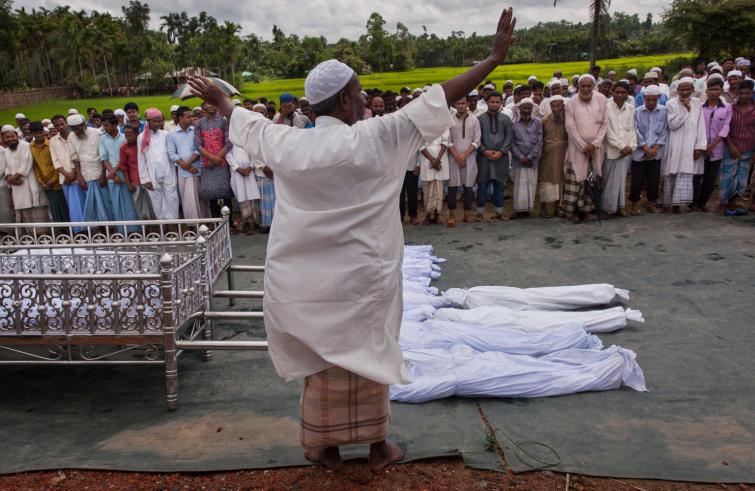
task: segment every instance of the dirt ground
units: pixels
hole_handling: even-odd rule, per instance
[[[465,467],[461,459],[448,458],[391,466],[379,474],[371,475],[364,462],[349,462],[344,472],[340,474],[327,471],[319,467],[301,467],[266,470],[241,471],[195,474],[166,474],[65,470],[24,473],[0,476],[0,489],[7,490],[164,490],[365,490],[524,490],[530,491],[571,490],[635,490],[658,491],[673,490],[696,491],[719,490],[755,490],[755,486],[743,484],[704,484],[664,481],[599,478],[543,471],[520,474],[478,470]]]

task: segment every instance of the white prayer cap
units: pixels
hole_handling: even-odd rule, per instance
[[[429,85],[425,85],[427,86],[424,86],[422,90],[424,92],[428,92],[426,91],[430,90],[431,86]]]
[[[693,87],[695,83],[695,79],[691,77],[687,76],[685,76],[678,80],[678,85],[687,84],[693,85]]]
[[[742,72],[739,70],[732,70],[728,72],[727,76],[728,77],[726,78],[735,76],[742,77]]]
[[[578,74],[576,74],[572,76],[572,80],[578,80],[580,77],[580,75]]]
[[[579,77],[578,82],[582,83],[580,82],[584,79],[588,79],[591,80],[594,85],[595,81],[595,78],[590,74],[584,74]]]
[[[398,102],[403,98],[399,95],[397,95],[395,98],[395,102]]]
[[[567,85],[568,85],[568,79],[564,78],[562,78],[559,80],[562,86]]]
[[[72,115],[79,114],[78,110],[74,108],[72,108],[68,110],[68,115]]]
[[[637,69],[634,68],[627,70],[626,74],[631,74],[635,76],[636,78],[638,71],[637,73]]]
[[[549,104],[551,104],[555,101],[564,101],[564,98],[560,95],[552,95],[548,100]]]
[[[253,106],[253,110],[257,111],[255,110],[261,109],[266,111],[267,109],[265,105],[260,103],[258,103]]]
[[[654,85],[650,85],[646,87],[643,90],[644,95],[656,96],[660,96],[661,92],[659,86]]]
[[[7,132],[11,132],[16,133],[16,129],[11,125],[6,124],[5,126],[4,124],[0,130],[0,134],[3,134]]]
[[[616,71],[612,70],[611,69],[608,73],[608,75],[616,75]]]
[[[513,81],[511,80],[506,80],[503,85],[505,86],[508,85],[512,85],[513,87]]]
[[[236,106],[240,106],[242,104],[240,100],[236,98],[234,98],[233,100],[232,98],[232,103]]]
[[[711,73],[707,78],[708,81],[716,79],[722,80],[723,82],[724,78],[720,73]]]
[[[737,63],[746,58],[740,56],[740,57],[735,58],[735,63]]]
[[[715,61],[712,61],[707,64],[707,68],[709,69],[713,67],[713,66],[717,66],[719,65],[717,61],[713,60]]]
[[[359,93],[365,97],[369,96],[368,95],[366,91],[363,90]]]
[[[736,62],[736,67],[748,68],[752,65],[751,64],[750,60],[746,59],[739,60],[741,61]]]
[[[482,88],[486,89],[495,90],[495,86],[491,84],[487,84]]]
[[[649,72],[648,72],[644,75],[643,79],[658,79],[658,75],[656,72],[652,71]]]
[[[27,117],[22,113],[18,113],[15,115],[15,119],[24,119]]]
[[[68,125],[71,126],[77,126],[83,124],[84,124],[85,120],[83,116],[79,114],[74,114],[69,116],[66,120]]]
[[[51,123],[50,123],[46,126],[47,130],[52,130],[54,129],[54,125]]]
[[[194,112],[197,111],[202,111],[202,107],[200,106],[195,107],[192,111]]]
[[[336,94],[346,86],[355,74],[354,70],[347,65],[335,59],[331,59],[322,62],[309,72],[305,81],[305,95],[311,104],[317,104]]]
[[[177,105],[172,105],[170,108],[170,112],[173,113],[171,112],[176,112],[178,110],[179,106]]]
[[[51,124],[52,121],[48,118],[44,118],[46,119],[42,119],[41,123],[44,125],[47,125]]]
[[[300,104],[303,100],[303,102],[307,102],[308,104],[309,100],[305,97],[302,97],[300,98],[299,99]]]
[[[532,75],[530,76],[529,76],[527,80],[528,80],[528,82],[535,80],[537,80],[537,77],[533,75]]]
[[[518,106],[521,106],[525,104],[529,104],[534,106],[534,101],[532,98],[528,97],[526,98],[524,98],[519,101]]]
[[[473,89],[468,95],[468,97],[479,97],[479,94],[477,90],[475,89]]]
[[[126,113],[124,110],[119,108],[114,111],[114,115],[117,116],[121,116],[126,117]]]
[[[724,71],[720,65],[715,65],[709,69],[711,72],[715,70],[716,70],[721,73]]]
[[[661,74],[663,70],[659,67],[652,67],[650,71],[659,73],[660,74]]]
[[[558,79],[553,79],[548,83],[548,87],[551,88],[554,86],[559,85],[559,86],[562,85],[560,80]]]
[[[415,94],[419,92],[422,92],[422,89],[420,88],[415,88],[412,93]]]

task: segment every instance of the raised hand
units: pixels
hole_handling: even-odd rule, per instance
[[[191,93],[217,108],[224,116],[229,117],[235,107],[231,101],[230,97],[218,86],[209,79],[205,77],[199,76],[195,77],[191,76],[186,80],[190,87]]]
[[[505,60],[509,49],[515,42],[517,38],[513,34],[517,19],[513,17],[513,9],[510,7],[503,11],[498,24],[496,33],[494,37],[492,50],[490,56],[495,61],[500,64]]]

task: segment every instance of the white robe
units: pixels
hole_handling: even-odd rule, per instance
[[[436,140],[452,123],[442,86],[436,84],[425,94],[391,115],[364,120],[350,126],[335,118],[324,116],[318,117],[316,128],[304,130],[270,122],[260,114],[240,108],[234,110],[230,119],[230,141],[245,148],[253,160],[262,160],[275,173],[276,207],[266,255],[264,313],[270,354],[278,373],[286,380],[300,379],[335,365],[379,383],[396,384],[409,382],[398,341],[402,310],[401,294],[403,238],[397,200],[406,171],[406,163],[424,142]]]
[[[163,130],[159,130],[151,135],[150,143],[145,153],[142,148],[144,132],[137,137],[137,149],[139,173],[142,184],[152,183],[153,190],[148,192],[157,220],[164,220],[179,219],[179,197],[178,193],[176,171],[170,160],[167,148],[167,137],[168,133]]]
[[[705,150],[707,146],[707,137],[702,106],[702,102],[694,97],[690,99],[690,111],[687,110],[678,98],[671,99],[667,102],[669,134],[660,173],[664,176],[678,174],[693,174],[695,169],[695,162],[693,158],[694,149]]]
[[[420,168],[420,181],[429,181],[438,180],[445,181],[449,179],[449,155],[447,150],[450,145],[450,134],[447,129],[442,135],[433,141],[422,146],[420,150],[419,158]],[[432,156],[437,157],[441,149],[441,146],[445,146],[446,150],[441,158],[441,167],[437,170],[430,167],[429,161],[420,151],[425,150]]]
[[[3,177],[18,174],[22,176],[22,184],[10,186],[15,210],[19,210],[48,205],[47,199],[33,172],[33,159],[30,148],[30,144],[24,140],[20,140],[15,151],[5,147],[0,147],[5,157],[5,171]]]
[[[260,191],[255,178],[255,172],[251,172],[248,176],[244,176],[237,171],[237,169],[250,167],[254,168],[249,155],[242,147],[234,146],[226,156],[231,172],[231,187],[237,200],[241,202],[261,199]]]

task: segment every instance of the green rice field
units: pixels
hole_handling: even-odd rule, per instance
[[[33,121],[59,114],[66,115],[69,108],[75,108],[83,113],[87,107],[94,107],[101,111],[107,108],[115,109],[123,106],[126,102],[133,101],[137,103],[142,111],[149,107],[156,107],[166,112],[171,105],[180,102],[168,94],[155,96],[99,98],[72,100],[54,100],[0,111],[0,123],[15,123],[14,116],[17,112],[22,112]],[[464,67],[419,68],[408,72],[387,72],[360,76],[363,87],[397,90],[405,85],[413,89],[424,85],[444,81],[464,71]],[[525,82],[531,74],[544,81],[550,79],[554,71],[559,70],[568,78],[575,74],[584,73],[588,68],[588,62],[576,62],[512,64],[499,66],[489,78],[499,85],[508,78],[516,83]],[[660,55],[599,60],[598,64],[603,68],[604,73],[610,69],[614,69],[621,74],[631,68],[637,68],[640,75],[653,66],[666,66],[670,61],[683,57],[691,57],[689,53]],[[280,93],[290,92],[298,96],[303,95],[304,78],[296,79],[277,79],[265,80],[259,83],[248,83],[241,87],[244,97],[257,98],[263,96],[276,99]],[[191,107],[199,104],[199,99],[190,99],[184,102]],[[669,66],[670,71],[675,71],[679,67]]]

